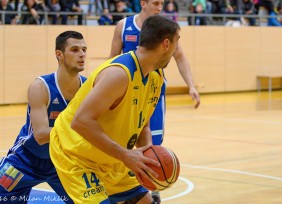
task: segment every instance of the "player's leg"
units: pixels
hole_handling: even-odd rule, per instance
[[[70,197],[69,197],[60,181],[58,175],[57,177],[57,172],[53,177],[51,180],[50,178],[48,182],[47,182],[51,187],[57,194],[60,197],[58,198],[68,204],[72,204],[74,203]]]
[[[160,98],[153,114],[151,118],[150,119],[150,125],[152,136],[153,145],[161,145],[163,141],[164,133],[165,116],[166,106],[165,93],[166,85],[166,81],[165,81],[162,87]],[[153,200],[154,200],[154,204],[159,204],[161,203],[160,194],[159,192],[151,192]]]
[[[54,130],[51,136],[52,141],[50,144],[50,155],[57,172],[59,178],[65,190],[74,203],[93,204],[93,203],[106,204],[111,204],[107,194],[106,189],[102,180],[100,180],[99,176],[95,174],[93,168],[86,167],[82,164],[87,164],[87,161],[82,158],[78,158],[71,155],[67,155],[62,151],[61,146],[59,142],[58,136]]]
[[[161,145],[163,141],[164,132],[165,114],[165,95],[163,94],[162,93],[156,107],[152,116],[150,119],[150,129],[151,129],[153,145]]]
[[[143,187],[139,185],[139,186],[136,187],[127,191],[124,191],[120,193],[114,194],[110,196],[111,203],[115,203],[132,204],[146,204],[154,202],[148,190]]]
[[[14,152],[9,152],[7,156],[1,159],[0,164],[0,197],[2,200],[4,199],[8,201],[3,203],[17,203],[22,204],[27,203],[28,199],[30,199],[30,192],[33,186],[43,182],[41,176],[40,178],[39,172],[35,171],[32,166],[33,164],[37,165],[37,159],[29,152],[22,147],[18,147]]]
[[[123,165],[116,165],[113,169],[119,169],[119,174],[116,175],[118,176],[112,177],[106,176],[106,175],[103,177],[107,183],[106,187],[109,194],[109,197],[111,201],[111,203],[121,203],[128,204],[135,203],[146,204],[150,203],[151,204],[153,200],[152,199],[150,194],[148,190],[142,186],[140,184],[137,180],[135,176],[128,168]],[[114,170],[108,175],[112,175],[116,173]],[[114,180],[112,179],[115,178]]]
[[[65,190],[68,195],[73,201],[75,203],[91,204],[96,203],[107,204],[111,204],[107,194],[104,184],[94,172],[92,172],[90,168],[84,169],[78,166],[73,166],[73,168],[68,165],[68,167],[64,166],[57,167],[57,172],[61,182]],[[64,164],[67,160],[59,160]]]
[[[153,199],[153,203],[151,204],[160,204],[161,203],[160,194],[159,192],[151,192],[151,195]]]

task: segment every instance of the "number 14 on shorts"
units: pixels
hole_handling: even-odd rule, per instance
[[[95,173],[91,172],[91,175],[88,174],[88,176],[85,172],[82,176],[83,180],[84,179],[86,186],[87,189],[90,188],[94,187],[90,184],[96,183],[95,184],[95,186],[98,186],[96,187],[100,186],[100,181],[97,177]],[[90,176],[90,180],[89,178]]]
[[[97,177],[95,173],[91,172],[92,173],[84,173],[82,176],[83,179],[85,183],[86,189],[90,189],[88,190],[86,190],[83,194],[84,197],[87,198],[96,194],[101,194],[99,193],[104,192],[106,196],[108,194],[105,191],[105,190],[104,186],[100,184],[100,180]]]

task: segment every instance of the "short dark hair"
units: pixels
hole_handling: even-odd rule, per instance
[[[178,30],[180,30],[180,26],[175,22],[163,16],[157,15],[153,15],[145,20],[142,26],[141,32],[140,34],[139,45],[146,48],[147,49],[151,50],[157,47],[163,40],[167,38],[168,39],[172,42],[175,35]]]
[[[62,33],[58,36],[57,35],[56,42],[56,48],[54,49],[59,50],[60,50],[64,52],[65,50],[66,45],[66,41],[70,38],[79,39],[83,39],[83,35],[81,33],[74,31],[66,31]]]

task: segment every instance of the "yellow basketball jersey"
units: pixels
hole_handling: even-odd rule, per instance
[[[136,56],[134,52],[130,52],[116,57],[107,61],[94,70],[87,80],[79,90],[68,106],[59,116],[56,120],[54,130],[59,137],[59,145],[62,151],[79,162],[87,166],[92,166],[91,163],[98,163],[107,164],[120,163],[120,161],[106,154],[94,146],[73,130],[71,129],[70,125],[76,111],[82,102],[93,87],[94,82],[98,74],[104,69],[110,66],[120,66],[126,71],[129,79],[128,89],[123,99],[115,109],[107,111],[103,116],[98,119],[99,123],[108,136],[123,147],[128,149],[132,149],[137,141],[138,137],[144,126],[150,118],[154,110],[160,95],[162,83],[163,83],[163,74],[161,69],[151,72],[145,79],[143,76]],[[59,165],[59,161],[54,161]]]

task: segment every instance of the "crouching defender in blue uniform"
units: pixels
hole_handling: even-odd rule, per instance
[[[29,195],[33,187],[46,181],[60,197],[59,199],[68,203],[73,203],[65,191],[59,179],[55,168],[49,156],[49,146],[50,132],[58,115],[66,108],[68,103],[74,96],[86,78],[78,74],[83,71],[86,57],[86,46],[83,37],[80,33],[73,31],[67,31],[60,34],[56,39],[56,57],[58,61],[58,70],[54,73],[36,78],[31,84],[28,91],[28,105],[27,110],[26,123],[22,128],[13,146],[9,150],[7,156],[0,160],[0,198],[4,199],[5,203],[26,203],[30,199]]]

